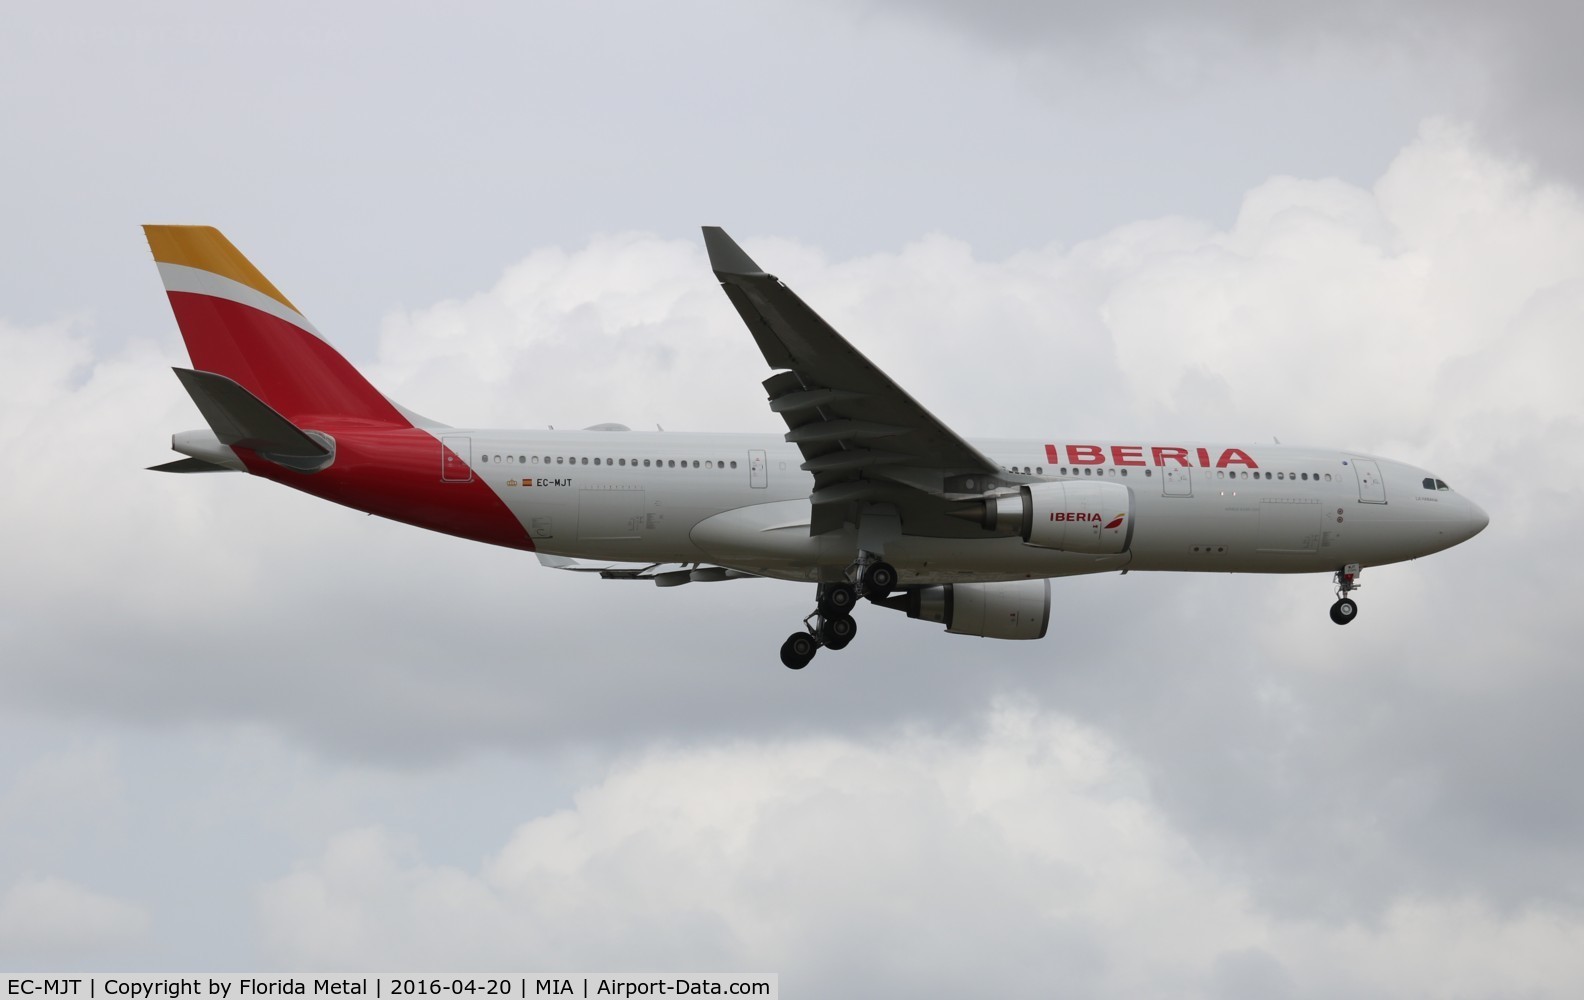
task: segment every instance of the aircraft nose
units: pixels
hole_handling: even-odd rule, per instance
[[[1472,501],[1468,501],[1467,523],[1468,531],[1468,537],[1471,538],[1485,529],[1489,523],[1489,516],[1481,507]]]

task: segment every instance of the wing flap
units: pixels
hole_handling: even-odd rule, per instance
[[[593,564],[562,556],[548,555],[542,552],[536,553],[541,564],[547,568],[584,573],[597,573],[601,579],[653,581],[659,587],[672,587],[694,582],[723,582],[729,580],[758,578],[758,574],[722,566],[694,563],[689,564],[661,563],[641,565]],[[667,569],[668,565],[680,567],[675,569]]]

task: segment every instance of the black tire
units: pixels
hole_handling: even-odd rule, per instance
[[[822,614],[848,614],[857,601],[857,594],[854,587],[847,583],[835,583],[823,585],[819,608]]]
[[[844,648],[855,638],[857,630],[856,621],[849,615],[835,615],[823,619],[820,630],[821,641],[828,649],[839,650]]]
[[[1353,621],[1357,614],[1357,603],[1350,598],[1341,598],[1333,604],[1330,610],[1330,616],[1333,622],[1340,625],[1344,625]]]
[[[781,662],[790,669],[797,670],[803,669],[812,659],[817,649],[813,636],[806,632],[792,633],[783,644],[780,651]]]
[[[895,588],[898,578],[895,568],[886,562],[877,562],[872,564],[865,570],[863,578],[867,597],[872,601],[882,600]]]

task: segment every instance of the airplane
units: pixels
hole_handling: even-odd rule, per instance
[[[840,650],[854,640],[859,601],[939,624],[952,634],[1019,640],[1042,638],[1050,625],[1052,578],[1110,572],[1330,573],[1334,582],[1333,622],[1353,622],[1362,569],[1426,556],[1472,538],[1489,524],[1486,512],[1433,473],[1406,463],[1342,448],[1056,438],[968,442],[930,413],[716,226],[702,229],[711,267],[774,374],[763,382],[770,410],[788,426],[785,434],[638,432],[614,423],[577,430],[458,429],[426,419],[384,397],[216,228],[152,225],[144,229],[193,367],[174,370],[208,427],[174,434],[170,447],[186,457],[154,468],[171,473],[243,471],[364,512],[464,538],[534,552],[545,567],[668,586],[759,577],[814,583],[815,609],[780,647],[783,665],[802,670],[820,649]]]

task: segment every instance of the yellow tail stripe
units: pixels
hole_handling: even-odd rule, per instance
[[[296,313],[296,307],[215,228],[204,226],[145,225],[144,230],[156,261],[187,266],[214,273],[250,287],[278,301]]]

